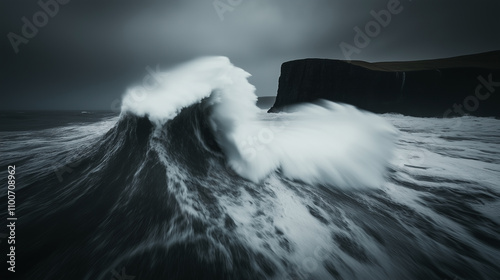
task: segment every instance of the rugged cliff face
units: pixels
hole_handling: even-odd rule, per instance
[[[494,52],[489,55],[482,54],[478,56],[481,60],[474,60],[474,56],[468,56],[463,59],[458,58],[430,61],[390,63],[380,63],[376,64],[357,61],[350,62],[337,60],[319,59],[306,59],[287,62],[282,65],[277,98],[270,112],[286,110],[286,106],[303,102],[311,102],[321,98],[337,102],[352,104],[362,109],[378,113],[397,113],[414,116],[433,117],[447,117],[458,116],[466,114],[480,116],[500,116],[500,65],[499,52]]]

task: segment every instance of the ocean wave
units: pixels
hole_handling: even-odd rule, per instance
[[[262,112],[256,105],[255,89],[246,79],[251,75],[231,64],[226,57],[208,57],[193,61],[161,74],[161,83],[151,91],[138,93],[142,89],[134,88],[129,89],[123,99],[122,114],[131,113],[138,116],[146,116],[160,128],[167,122],[176,118],[184,108],[195,105],[209,108],[206,117],[215,139],[225,155],[227,164],[239,175],[254,182],[264,179],[271,173],[278,170],[287,177],[311,184],[325,184],[333,187],[352,188],[379,187],[392,152],[397,131],[394,127],[381,118],[373,114],[361,111],[351,106],[327,101],[296,106],[271,122],[262,117]]]
[[[122,115],[108,120],[93,116],[95,122],[73,124],[49,129],[0,132],[2,161],[13,160],[17,164],[19,205],[16,210],[20,218],[16,228],[17,245],[18,276],[23,279],[110,279],[123,272],[138,279],[490,279],[498,279],[500,274],[499,168],[500,127],[498,120],[467,117],[457,119],[428,119],[391,115],[377,116],[346,105],[320,101],[291,108],[285,113],[269,114],[255,108],[253,88],[246,80],[249,74],[231,65],[226,58],[205,58],[164,73],[163,83],[150,96],[126,95]],[[8,212],[2,212],[0,218],[5,220]],[[7,242],[0,244],[7,251]]]

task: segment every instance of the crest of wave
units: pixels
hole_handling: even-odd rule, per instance
[[[239,175],[249,180],[257,182],[265,178],[271,173],[277,171],[289,178],[299,180],[311,184],[324,184],[332,187],[349,188],[379,187],[383,180],[385,171],[390,158],[397,132],[391,125],[381,118],[373,114],[358,110],[352,106],[323,101],[316,104],[305,104],[292,107],[288,113],[280,113],[271,122],[256,105],[255,87],[248,82],[249,73],[231,64],[227,57],[204,57],[187,63],[161,74],[161,83],[138,99],[137,88],[129,88],[122,101],[122,112],[130,112],[139,116],[147,116],[159,126],[172,119],[184,108],[203,101],[204,106],[211,106],[210,121],[214,136],[226,156],[227,164]]]

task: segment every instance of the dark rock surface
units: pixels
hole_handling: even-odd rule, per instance
[[[286,106],[303,102],[311,102],[321,98],[336,102],[352,104],[362,109],[378,113],[398,113],[411,116],[432,117],[447,117],[458,116],[466,114],[478,116],[500,116],[500,51],[483,54],[446,59],[423,61],[387,63],[370,63],[358,61],[347,61],[323,59],[306,59],[286,62],[282,65],[278,93],[275,103],[269,112],[275,112],[286,110]]]

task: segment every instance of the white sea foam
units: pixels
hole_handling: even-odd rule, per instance
[[[147,116],[153,121],[160,125],[173,118],[183,108],[209,98],[207,104],[213,106],[211,118],[212,129],[217,141],[226,155],[228,165],[241,176],[252,181],[260,181],[274,171],[281,171],[286,177],[312,184],[316,183],[345,188],[379,187],[382,181],[385,169],[391,156],[396,129],[381,118],[373,114],[361,111],[351,106],[324,101],[318,104],[305,104],[296,106],[288,113],[282,113],[271,122],[256,105],[255,87],[246,80],[250,74],[232,65],[227,57],[204,57],[180,66],[167,73],[162,74],[161,84],[143,96],[137,95],[137,89],[129,89],[123,100],[122,112],[131,112],[140,116]]]

